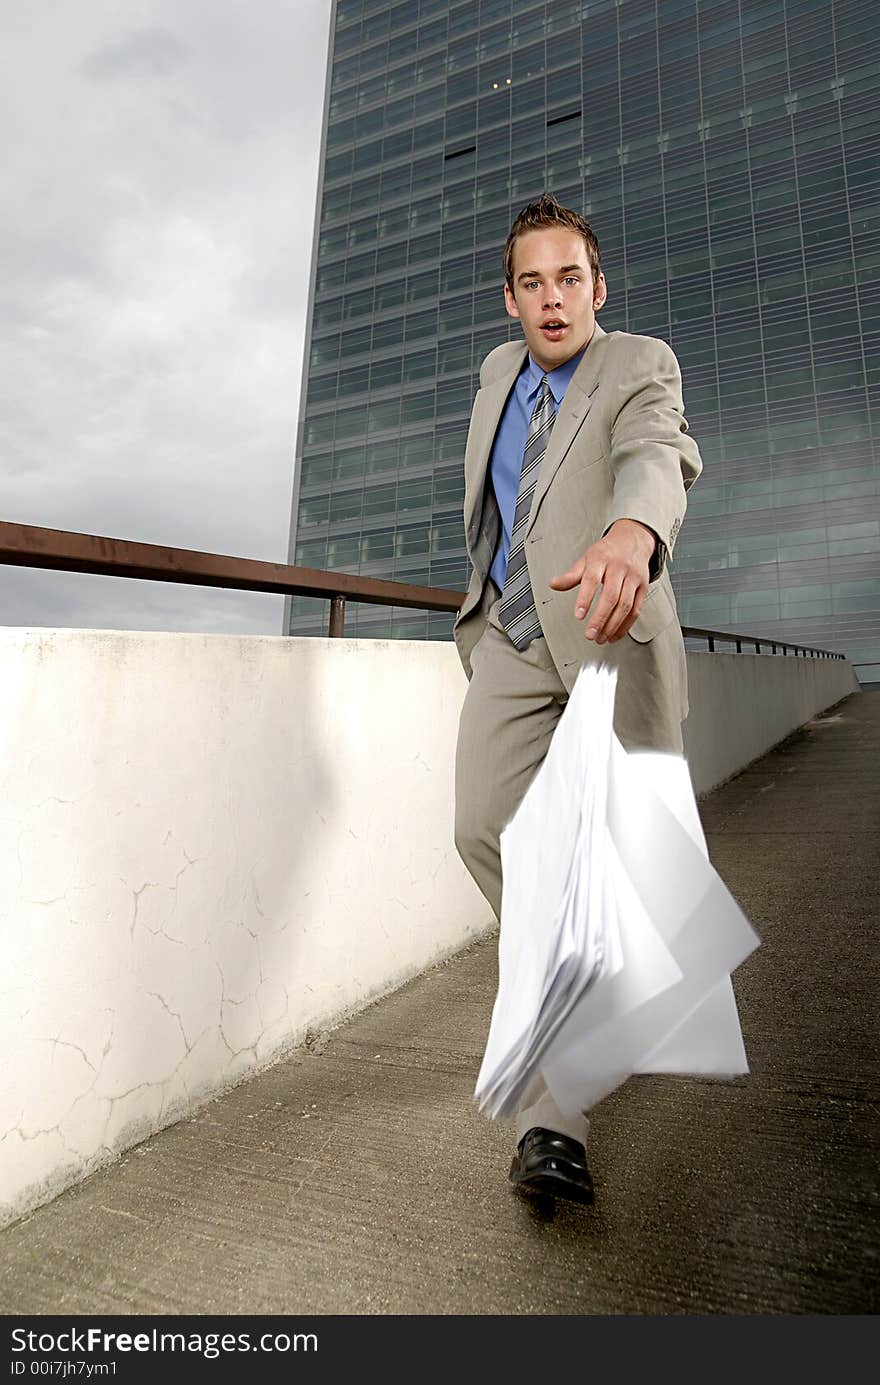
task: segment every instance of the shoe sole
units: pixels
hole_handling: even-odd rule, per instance
[[[528,1196],[538,1195],[571,1201],[590,1206],[594,1201],[594,1191],[591,1187],[556,1174],[536,1172],[526,1176],[515,1176],[515,1160],[509,1178],[516,1191]]]

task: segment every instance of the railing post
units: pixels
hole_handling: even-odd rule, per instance
[[[345,597],[341,595],[334,595],[331,599],[331,604],[329,636],[340,638],[344,636],[345,601]]]

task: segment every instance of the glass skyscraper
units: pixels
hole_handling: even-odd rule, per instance
[[[399,0],[338,0],[334,10],[301,425],[297,445],[290,562],[464,591],[468,575],[462,521],[464,444],[479,363],[490,348],[520,333],[503,309],[501,251],[513,215],[546,189],[588,217],[600,240],[609,293],[601,325],[665,338],[681,360],[686,413],[705,460],[671,570],[683,623],[775,635],[848,653],[865,682],[880,680],[880,516],[874,428],[878,420],[880,312],[880,28],[874,7],[859,0]],[[449,638],[452,616],[349,604],[345,628],[358,636]],[[326,604],[305,597],[288,603],[284,627],[293,634],[327,632]]]

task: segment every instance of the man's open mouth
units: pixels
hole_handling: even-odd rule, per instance
[[[560,339],[568,324],[560,319],[553,319],[541,325],[541,330],[543,334],[552,340]]]

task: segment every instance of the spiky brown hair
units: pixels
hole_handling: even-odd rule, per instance
[[[553,195],[544,193],[538,201],[530,203],[521,210],[512,224],[504,249],[503,265],[506,284],[513,290],[513,248],[518,237],[532,230],[561,226],[572,230],[583,236],[595,287],[601,270],[601,253],[598,241],[590,225],[580,214],[560,204]]]

